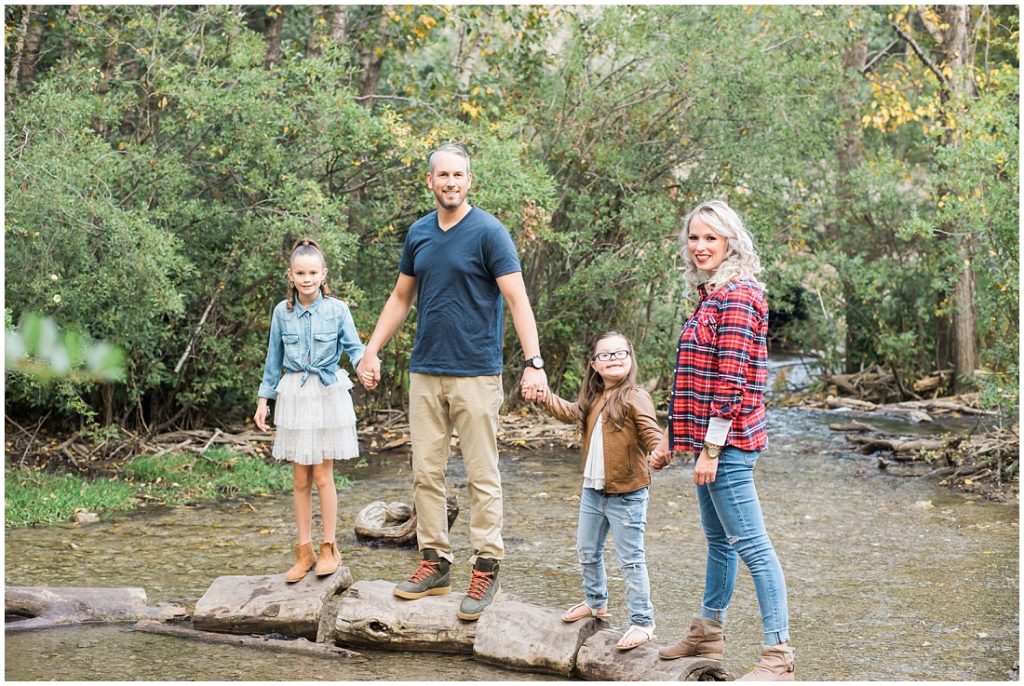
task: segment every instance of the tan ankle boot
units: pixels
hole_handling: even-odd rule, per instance
[[[691,657],[698,656],[716,660],[722,660],[724,655],[724,636],[722,623],[714,620],[696,616],[692,621],[689,632],[685,637],[673,645],[660,649],[658,653],[660,658],[668,660],[684,657]]]
[[[761,645],[760,660],[753,670],[737,679],[737,681],[776,681],[795,680],[795,652],[792,647],[772,646]]]
[[[326,576],[334,573],[340,564],[340,555],[337,548],[336,541],[322,541],[319,546],[319,560],[316,565],[315,572],[316,576]]]
[[[299,581],[304,578],[307,572],[315,565],[317,561],[314,555],[311,542],[295,545],[296,560],[295,564],[285,573],[285,581],[288,583],[294,583]]]

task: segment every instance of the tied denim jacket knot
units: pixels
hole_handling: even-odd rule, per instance
[[[354,370],[358,365],[366,349],[360,340],[348,306],[342,301],[320,295],[306,308],[296,299],[293,311],[288,311],[286,301],[279,302],[273,312],[264,372],[258,396],[274,400],[277,395],[276,389],[283,373],[304,373],[299,384],[304,385],[310,375],[315,373],[325,386],[338,383],[339,361],[342,352],[347,352]],[[345,374],[343,380],[347,388],[353,387],[351,382]]]

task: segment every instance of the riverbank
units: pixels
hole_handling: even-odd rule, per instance
[[[9,453],[5,465],[5,528],[73,521],[92,524],[101,515],[134,510],[146,506],[173,507],[223,499],[273,495],[290,491],[292,484],[291,472],[262,458],[220,449],[212,449],[202,454],[170,453],[158,456],[150,454],[127,458],[115,472],[83,473],[60,467],[35,468],[27,465],[12,466]],[[339,475],[335,477],[339,488],[348,485],[349,479]],[[113,470],[113,465],[107,462],[106,469]]]
[[[174,431],[146,438],[126,431],[108,433],[100,438],[75,432],[58,433],[44,426],[30,430],[8,420],[5,443],[5,528],[74,521],[93,522],[96,516],[135,510],[141,507],[190,505],[227,498],[243,498],[291,492],[292,472],[270,456],[273,434],[258,432],[248,423],[207,430]],[[498,438],[502,450],[533,449],[571,449],[578,446],[574,428],[535,412],[514,412],[503,415]],[[408,451],[410,439],[405,413],[388,412],[360,425],[359,438],[364,459],[384,453]],[[350,484],[347,477],[337,473],[334,480],[340,489]]]
[[[76,433],[56,434],[44,427],[29,430],[8,420],[5,450],[6,496],[5,527],[68,521],[83,512],[101,514],[135,509],[147,505],[172,506],[220,499],[282,493],[291,490],[291,473],[269,457],[273,434],[256,431],[249,422],[219,428],[169,432],[146,438],[126,431],[97,439]],[[915,425],[888,418],[885,426],[864,423],[873,415],[884,415],[885,409],[837,407],[833,430],[850,432],[851,443],[855,431],[873,432],[872,441],[850,446],[850,451],[873,456],[877,468],[896,477],[934,478],[941,485],[957,491],[975,493],[997,502],[1012,503],[1019,501],[1019,438],[1015,430],[954,421],[947,416],[945,424]],[[574,426],[558,422],[535,408],[525,407],[501,416],[498,438],[502,451],[578,450],[580,438]],[[359,437],[364,459],[392,453],[408,453],[411,438],[405,413],[386,410],[360,423]],[[811,411],[830,408],[824,399],[805,396],[798,406]],[[917,445],[896,439],[907,432],[930,437]],[[336,479],[340,488],[347,484],[340,475]]]

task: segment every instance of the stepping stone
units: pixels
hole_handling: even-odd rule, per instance
[[[480,617],[474,647],[474,658],[509,669],[532,672],[544,672],[569,677],[575,667],[577,653],[586,639],[606,625],[603,621],[589,618],[572,623],[564,622],[561,618],[562,611],[516,601],[504,601],[500,597]]]
[[[576,674],[586,680],[597,681],[685,681],[730,680],[734,679],[725,670],[721,662],[699,657],[664,660],[658,657],[659,645],[649,642],[627,651],[618,650],[615,646],[622,634],[609,630],[602,630],[587,639],[577,655]]]
[[[352,577],[348,567],[340,566],[333,575],[320,578],[311,573],[295,584],[286,583],[283,574],[256,576],[223,576],[216,579],[196,604],[192,626],[198,630],[239,634],[265,634],[276,633],[315,640],[322,610],[329,599],[352,584]]]

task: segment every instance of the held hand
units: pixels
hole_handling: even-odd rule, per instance
[[[716,479],[718,464],[718,459],[713,460],[707,455],[706,450],[702,449],[695,466],[693,480],[696,485],[707,485],[714,482]]]
[[[672,451],[669,450],[668,441],[668,435],[666,431],[662,436],[662,438],[657,447],[651,453],[648,458],[650,467],[655,471],[659,471],[670,464],[672,459]]]
[[[528,367],[524,370],[521,382],[521,387],[522,397],[526,400],[531,402],[536,401],[543,401],[546,397],[548,391],[546,375],[543,369],[536,369],[532,367]]]
[[[373,390],[377,386],[380,379],[380,369],[381,363],[379,357],[375,354],[365,354],[357,368],[357,375],[360,381],[366,390]]]
[[[257,409],[254,416],[254,422],[259,429],[265,432],[270,430],[266,420],[269,413],[266,398],[260,398]]]
[[[672,453],[660,445],[649,455],[649,466],[655,471],[659,471],[670,464],[672,460]]]

